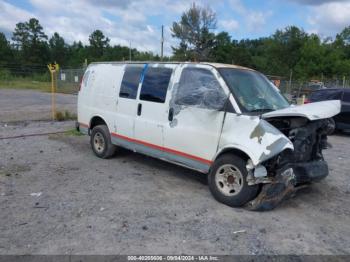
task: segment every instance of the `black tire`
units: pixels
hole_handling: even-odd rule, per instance
[[[91,132],[90,139],[90,144],[92,148],[93,151],[97,157],[105,159],[112,157],[115,153],[116,149],[116,146],[112,144],[111,140],[111,136],[109,132],[108,127],[105,125],[98,125],[93,128]]]
[[[240,207],[244,205],[248,202],[252,200],[257,196],[259,189],[259,185],[248,185],[246,180],[247,176],[246,163],[243,159],[233,154],[224,154],[216,160],[211,168],[208,178],[209,189],[216,200],[229,206],[234,207]],[[232,170],[236,171],[237,170],[241,173],[237,176],[239,177],[239,186],[237,186],[241,189],[236,191],[232,189],[229,193],[225,194],[223,193],[225,185],[221,186],[222,182],[217,182],[216,176],[222,176],[220,172],[224,167],[228,167]],[[233,195],[226,195],[228,194],[235,194]],[[234,180],[235,181],[237,177],[235,177]],[[226,180],[229,182],[229,179]]]
[[[334,118],[330,118],[326,120],[328,120],[328,126],[327,135],[329,135],[329,136],[334,134],[336,129],[336,124]]]

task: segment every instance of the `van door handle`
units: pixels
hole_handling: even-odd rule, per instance
[[[171,108],[170,107],[168,115],[168,119],[169,121],[173,121],[174,111],[174,110],[175,109]]]
[[[142,105],[140,102],[138,105],[137,111],[137,115],[140,116],[142,111]]]

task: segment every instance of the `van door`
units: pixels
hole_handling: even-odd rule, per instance
[[[134,124],[135,118],[137,114],[137,96],[140,84],[141,76],[144,69],[144,64],[131,64],[125,66],[124,71],[120,85],[119,94],[118,94],[116,111],[115,118],[115,131],[117,132],[112,132],[112,142],[116,144],[121,145],[127,148],[134,150],[134,143],[131,142],[134,137]]]
[[[224,110],[228,95],[228,90],[224,91],[215,73],[215,69],[208,66],[200,65],[195,66],[186,66],[183,68],[179,79],[175,80],[179,84],[175,84],[170,104],[169,115],[169,120],[164,130],[164,145],[165,149],[168,153],[168,158],[174,161],[203,172],[207,172],[217,151],[220,136],[225,115]]]
[[[173,71],[174,65],[163,65],[159,66],[155,65],[148,65],[144,70],[141,82],[142,82],[137,103],[137,109],[135,121],[134,137],[137,151],[156,157],[163,158],[162,154],[163,146],[163,129],[165,124],[168,124],[168,107],[167,92]]]

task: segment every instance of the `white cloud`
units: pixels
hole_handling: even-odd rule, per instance
[[[219,20],[218,24],[221,28],[225,30],[225,31],[232,32],[236,31],[239,27],[239,25],[238,21],[237,21],[233,19],[229,19],[227,20]]]
[[[312,5],[316,6],[321,5],[325,3],[330,3],[341,2],[345,2],[349,0],[288,0],[291,2],[295,2],[301,4],[308,5]]]
[[[230,0],[229,2],[232,9],[232,10],[236,12],[242,17],[246,24],[249,31],[254,32],[260,31],[264,26],[267,22],[267,18],[268,18],[274,13],[271,11],[265,12],[261,11],[258,11],[247,8],[246,7],[241,0]]]
[[[159,53],[160,29],[146,23],[146,14],[161,14],[165,4],[161,4],[157,7],[157,0],[149,0],[149,9],[137,4],[136,1],[125,1],[126,4],[122,5],[115,4],[108,5],[110,1],[104,1],[99,5],[93,5],[94,1],[76,0],[75,1],[63,0],[54,2],[45,0],[30,0],[34,11],[30,12],[0,0],[0,8],[1,12],[0,19],[0,31],[5,32],[9,38],[15,27],[15,24],[21,21],[28,21],[29,18],[34,17],[38,18],[46,34],[50,37],[55,31],[64,37],[67,42],[80,41],[87,45],[88,41],[88,37],[94,30],[99,29],[103,31],[107,37],[111,38],[111,44],[129,45],[130,40],[133,48],[136,48],[142,51],[151,51],[155,53]],[[112,20],[105,17],[105,13],[111,13],[117,20]],[[171,50],[170,45],[166,45],[165,54],[171,55]]]
[[[311,27],[310,31],[318,32],[322,36],[335,36],[335,34],[339,32],[347,26],[350,26],[350,1],[346,2],[340,2],[326,3],[319,6],[312,7],[309,15],[307,21]]]
[[[0,19],[0,30],[9,36],[14,29],[16,24],[17,23],[21,21],[29,19],[29,18],[35,16],[32,14],[22,9],[14,7],[13,5],[9,4],[6,2],[0,1],[1,18]]]
[[[16,7],[10,3],[2,2],[5,0],[0,0],[0,4],[6,5],[6,9],[0,6],[0,32],[5,30],[1,23],[6,23],[6,32],[10,35],[14,28],[16,23],[20,21],[27,21],[30,17],[34,17],[38,18],[43,27],[46,34],[50,37],[54,32],[58,32],[67,42],[80,41],[88,45],[88,37],[94,30],[99,29],[103,31],[105,35],[111,39],[111,44],[127,45],[131,42],[132,47],[142,51],[150,51],[156,53],[160,53],[160,40],[161,24],[165,24],[165,36],[164,51],[166,55],[171,55],[172,51],[171,46],[177,43],[171,36],[170,26],[172,21],[180,18],[181,13],[190,7],[191,3],[186,0],[120,0],[116,1],[100,0],[62,0],[58,1],[38,0],[28,0],[34,9],[32,13]],[[159,20],[159,26],[150,25],[149,21],[154,16],[162,17]],[[14,19],[3,19],[3,10],[13,10],[6,17]],[[204,5],[211,0],[200,0],[200,4]],[[164,21],[160,21],[163,17]]]
[[[230,4],[233,10],[234,11],[242,15],[246,14],[248,11],[241,1],[242,0],[230,0]]]
[[[187,0],[120,0],[116,1],[102,0],[62,0],[58,1],[38,0],[28,0],[32,7],[29,11],[17,7],[9,1],[0,0],[0,31],[5,32],[9,38],[15,27],[15,23],[27,21],[31,17],[36,17],[40,22],[43,27],[46,34],[50,37],[54,32],[58,32],[69,43],[76,41],[81,41],[85,44],[88,44],[88,37],[94,30],[99,29],[103,31],[105,35],[111,39],[111,44],[129,45],[130,40],[133,47],[143,51],[151,51],[155,53],[160,53],[160,36],[161,24],[165,24],[165,54],[168,55],[172,54],[171,46],[175,46],[178,42],[176,39],[172,38],[170,29],[172,22],[180,19],[180,15],[191,6],[192,2]],[[238,20],[226,17],[218,22],[219,28],[231,32],[237,32],[242,24],[246,30],[257,31],[262,28],[267,21],[268,14],[246,8],[241,0],[230,0],[230,5],[238,15],[242,17],[242,22],[238,23]],[[222,3],[215,2],[212,0],[195,0],[196,4],[203,6],[211,5],[214,8],[222,8],[228,2]],[[159,25],[155,25],[154,21],[159,22]]]
[[[267,20],[273,13],[272,11],[266,12],[265,12],[252,11],[247,14],[247,26],[249,30],[254,31],[258,31],[262,29],[267,22]]]

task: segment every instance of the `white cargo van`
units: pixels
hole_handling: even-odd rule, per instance
[[[340,112],[340,100],[315,103],[299,106],[291,106],[274,85],[262,74],[250,69],[231,65],[208,63],[122,63],[112,62],[110,63],[91,63],[85,71],[78,97],[78,117],[77,128],[82,132],[89,135],[93,152],[100,158],[107,158],[113,156],[119,146],[208,174],[208,183],[213,196],[219,201],[231,206],[246,206],[255,210],[265,210],[274,208],[281,200],[286,198],[300,186],[319,180],[328,175],[328,168],[321,151],[327,147],[328,119]]]

